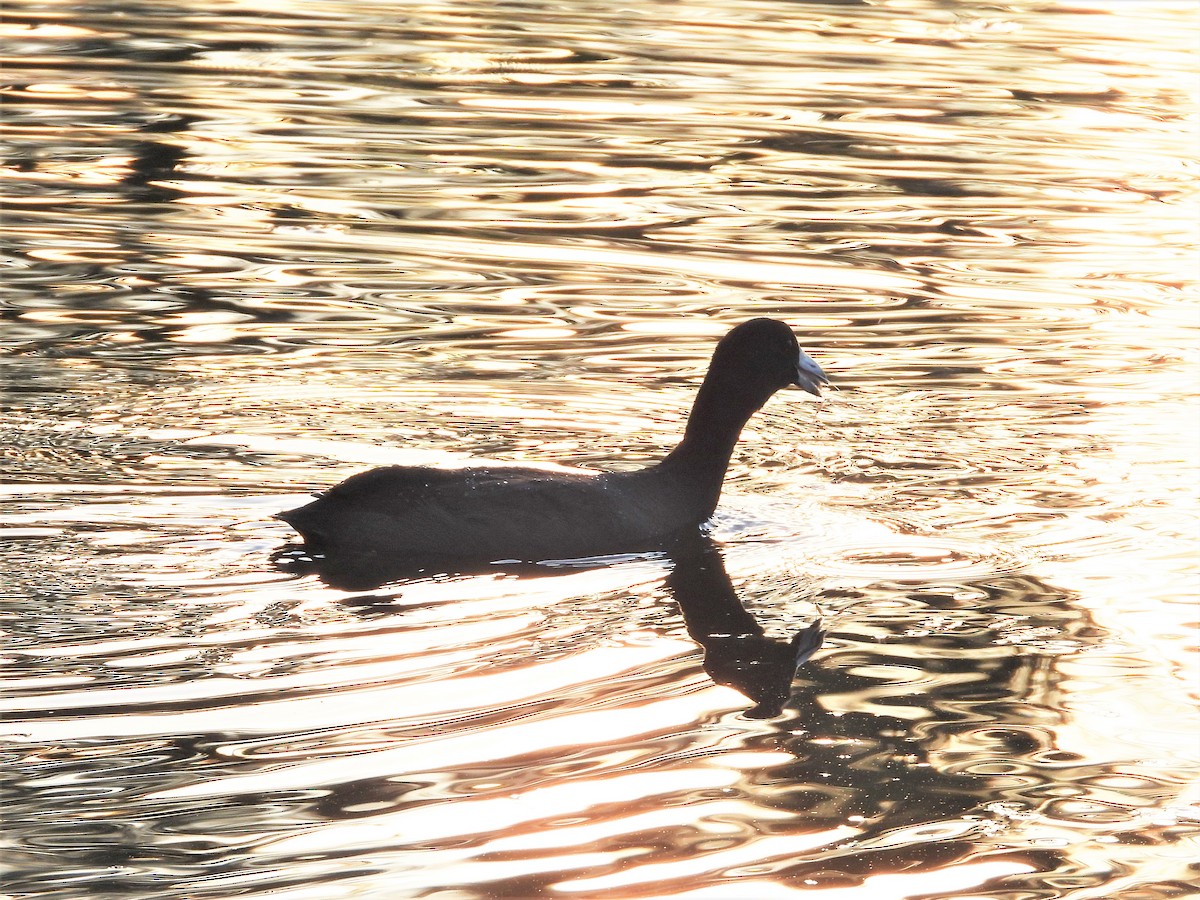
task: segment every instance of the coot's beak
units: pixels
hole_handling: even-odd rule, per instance
[[[819,386],[823,384],[830,384],[829,380],[818,365],[801,349],[797,362],[794,384],[807,392],[816,396],[820,396]]]

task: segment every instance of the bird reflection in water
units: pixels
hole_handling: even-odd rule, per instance
[[[737,690],[756,704],[745,714],[752,718],[769,718],[779,715],[790,696],[795,673],[822,645],[825,634],[819,619],[787,640],[768,637],[753,615],[743,606],[726,571],[721,552],[711,540],[700,536],[693,544],[675,548],[671,554],[673,565],[665,584],[682,611],[688,634],[705,649],[704,669],[714,682]]]
[[[742,604],[727,573],[720,549],[709,537],[698,534],[664,548],[672,566],[664,585],[682,612],[687,632],[704,650],[704,670],[715,683],[733,688],[754,703],[744,714],[751,718],[771,718],[780,715],[789,699],[796,672],[817,652],[826,637],[819,619],[787,639],[769,637],[751,613]],[[302,548],[289,544],[274,555],[275,564],[297,574],[315,573],[332,588],[351,591],[372,591],[385,585],[400,587],[405,580],[443,575],[472,575],[480,572],[545,576],[547,567],[531,564],[495,565],[467,570],[437,571],[380,554],[311,555]],[[348,600],[363,609],[378,610],[395,598],[377,594]],[[588,561],[581,561],[572,571],[588,566]],[[594,568],[605,564],[597,559]]]

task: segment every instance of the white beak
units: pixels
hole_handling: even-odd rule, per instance
[[[807,392],[820,397],[819,385],[830,383],[828,378],[821,369],[805,352],[801,349],[797,362],[796,376],[794,384]]]

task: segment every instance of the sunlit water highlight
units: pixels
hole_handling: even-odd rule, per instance
[[[7,10],[4,103],[4,455],[0,548],[4,569],[4,892],[12,896],[303,900],[527,897],[872,900],[906,897],[1167,900],[1200,891],[1200,732],[1196,604],[1198,392],[1195,6],[1169,2],[650,2],[637,5],[255,3],[37,4]],[[366,466],[397,462],[450,467],[481,459],[618,469],[657,460],[676,441],[715,337],[756,314],[786,319],[838,387],[821,402],[779,394],[744,433],[712,533],[721,552],[701,566],[654,554],[464,576],[433,573],[380,583],[271,561],[291,533],[270,515]]]

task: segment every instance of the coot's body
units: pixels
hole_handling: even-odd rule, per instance
[[[445,557],[485,560],[537,560],[578,557],[647,549],[674,532],[701,524],[713,511],[678,487],[676,477],[648,477],[648,470],[631,473],[573,473],[513,467],[445,469],[393,466],[363,472],[330,489],[312,503],[280,516],[318,548],[342,548],[341,535],[354,534],[349,549],[368,549],[418,558]]]
[[[732,451],[745,422],[777,390],[793,384],[815,394],[827,380],[817,365],[802,352],[787,325],[771,319],[755,319],[734,328],[719,344],[688,421],[683,440],[662,462],[638,471],[614,473],[574,472],[503,466],[456,469],[392,466],[359,473],[318,496],[311,504],[278,515],[301,534],[310,550],[328,553],[367,552],[420,561],[538,561],[638,551],[664,545],[700,526],[714,512]]]

